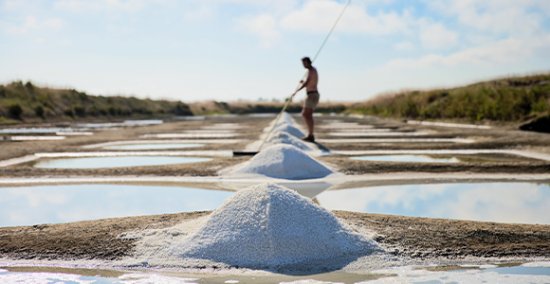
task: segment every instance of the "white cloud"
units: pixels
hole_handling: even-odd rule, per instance
[[[217,7],[208,2],[200,1],[202,2],[195,2],[189,3],[186,8],[183,12],[183,16],[185,20],[194,22],[199,21],[203,21],[211,19],[215,16]]]
[[[467,0],[447,0],[445,1],[430,1],[429,5],[436,11],[444,15],[456,17],[461,25],[475,29],[476,32],[484,32],[500,34],[509,34],[520,35],[533,34],[540,31],[543,18],[541,14],[548,5],[543,3],[549,1],[536,1],[530,0],[526,1],[508,0],[487,0],[483,1]]]
[[[430,54],[415,58],[397,59],[390,61],[386,64],[385,68],[394,70],[411,69],[426,67],[449,66],[469,65],[500,64],[518,62],[522,62],[528,60],[538,53],[542,52],[545,50],[550,50],[550,34],[542,38],[534,38],[527,40],[523,38],[510,38],[498,41],[485,45],[468,48],[446,55]]]
[[[457,42],[458,34],[452,31],[451,31],[439,23],[430,24],[425,27],[423,27],[420,33],[420,39],[424,47],[431,49],[443,49],[448,48],[454,46]]]
[[[402,41],[393,45],[393,48],[398,51],[409,51],[414,50],[415,46],[412,42],[408,41]]]
[[[145,9],[150,6],[163,5],[172,2],[172,0],[97,0],[93,1],[81,0],[56,0],[53,3],[53,7],[60,10],[70,12],[97,12],[112,11],[133,12],[137,12]]]
[[[281,35],[277,28],[276,19],[275,21],[274,17],[268,14],[260,15],[248,18],[244,18],[239,21],[241,26],[247,31],[256,35],[260,38],[261,45],[264,47],[271,47],[279,41],[281,37]]]
[[[262,4],[265,11],[269,9],[270,13],[262,12],[256,15],[250,15],[243,17],[237,21],[241,27],[245,27],[247,31],[258,35],[262,46],[268,47],[280,40],[284,33],[289,31],[324,34],[328,32],[343,9],[345,3],[333,0],[324,0],[306,1],[302,6],[298,6],[298,1],[288,0],[280,2],[276,5],[270,2]],[[409,32],[415,20],[408,12],[398,13],[392,12],[370,15],[363,3],[350,5],[336,27],[337,32],[357,33],[361,34],[384,35]]]
[[[36,31],[48,31],[57,30],[63,27],[64,23],[60,18],[52,18],[40,19],[34,16],[26,16],[21,22],[17,23],[9,23],[5,24],[6,28],[6,32],[17,35],[21,35],[30,33]]]
[[[369,14],[364,6],[351,4],[347,9],[339,24],[338,22],[337,30],[345,32],[374,34],[381,35],[399,32],[404,32],[409,30],[412,19],[408,13],[399,14],[394,12],[386,13],[381,13],[374,16]],[[331,28],[336,19],[343,9],[345,4],[335,1],[324,0],[320,1],[307,1],[300,10],[290,12],[281,19],[282,26],[289,30],[304,31],[308,32],[325,33]]]

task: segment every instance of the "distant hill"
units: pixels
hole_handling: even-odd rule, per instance
[[[550,115],[550,73],[537,75],[505,78],[477,83],[461,87],[446,89],[438,89],[422,91],[405,91],[394,94],[380,96],[363,103],[355,104],[346,111],[356,113],[406,119],[441,119],[466,120],[471,122],[488,121],[515,122],[525,121],[540,116]]]
[[[278,113],[285,102],[251,101],[247,102],[243,101],[230,102],[208,101],[188,103],[177,101],[139,99],[134,97],[112,96],[96,96],[72,89],[60,89],[40,87],[28,82],[15,81],[6,85],[0,85],[0,124],[9,124],[14,123],[71,120],[116,119],[139,117],[153,117],[158,118],[175,116],[196,115],[225,114],[270,113]],[[332,103],[324,101],[319,106],[316,112],[333,113],[339,113],[345,111],[350,104],[338,103]],[[304,96],[300,96],[286,109],[291,112],[299,112],[301,108],[301,101]]]
[[[6,85],[0,85],[0,123],[24,121],[49,120],[91,118],[144,117],[175,115],[193,115],[187,104],[176,101],[141,99],[133,97],[111,96],[94,96],[72,89],[58,89],[38,87],[29,82],[16,81]]]
[[[219,114],[239,114],[262,113],[276,113],[280,112],[284,104],[282,101],[238,101],[230,102],[208,101],[190,103],[190,108],[193,113],[198,115]],[[343,103],[322,101],[316,109],[316,112],[321,113],[342,113],[352,104],[348,103]],[[294,113],[300,112],[302,108],[302,101],[305,97],[305,95],[300,95],[285,109],[289,112]]]

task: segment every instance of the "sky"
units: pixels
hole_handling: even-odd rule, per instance
[[[16,80],[30,81],[42,86],[74,88],[94,95],[131,95],[144,98],[190,101],[209,100],[227,101],[240,100],[281,100],[292,93],[305,72],[300,60],[304,56],[313,57],[348,0],[48,0],[0,0],[0,84]],[[380,94],[408,89],[450,87],[510,75],[523,75],[550,71],[550,0],[352,0],[314,64],[320,75],[319,90],[323,101],[355,101],[366,100]]]

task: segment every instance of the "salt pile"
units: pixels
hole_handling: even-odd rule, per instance
[[[278,267],[291,264],[310,263],[314,261],[331,260],[346,258],[353,258],[370,253],[376,248],[372,242],[352,232],[335,218],[331,213],[291,190],[275,184],[261,184],[240,191],[220,208],[213,212],[207,222],[201,228],[182,243],[172,247],[174,252],[180,252],[179,257],[188,258],[204,259],[236,266],[257,268]]]
[[[300,149],[300,150],[307,151],[313,151],[312,147],[311,147],[305,142],[287,133],[283,132],[280,132],[273,135],[266,141],[267,145],[282,144],[284,144],[291,145]]]
[[[293,146],[284,144],[276,144],[265,148],[248,161],[231,168],[221,171],[221,175],[231,175],[235,176],[244,175],[259,175],[276,178],[296,180],[322,178],[332,174],[332,170],[303,151]]]
[[[299,129],[296,127],[289,124],[283,124],[278,126],[274,129],[274,133],[287,133],[294,136],[299,138],[304,137],[304,133]]]

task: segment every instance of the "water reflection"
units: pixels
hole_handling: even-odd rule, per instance
[[[352,157],[353,160],[374,161],[399,162],[404,162],[425,163],[456,163],[460,161],[454,157],[449,158],[433,157],[425,155],[368,155],[366,156]]]
[[[195,148],[204,146],[202,144],[190,143],[146,143],[134,144],[130,143],[128,144],[124,144],[114,145],[102,147],[102,148],[112,150],[151,150],[172,149]]]
[[[344,210],[362,212],[428,217],[500,222],[513,223],[550,224],[550,215],[546,213],[550,207],[550,185],[546,184],[526,183],[447,183],[437,184],[379,186],[364,188],[325,191],[316,197],[322,206],[332,210]]]
[[[104,218],[194,211],[215,209],[221,205],[223,201],[233,194],[233,192],[192,188],[188,187],[144,186],[104,184],[85,184],[81,185],[58,185],[19,187],[0,187],[0,226],[9,226],[30,225],[44,223],[57,223]]]
[[[155,156],[116,156],[114,157],[94,157],[72,158],[51,159],[38,162],[34,167],[41,168],[75,169],[88,169],[109,168],[126,167],[147,166],[164,165],[179,164],[203,162],[212,160],[208,158],[190,157]]]

